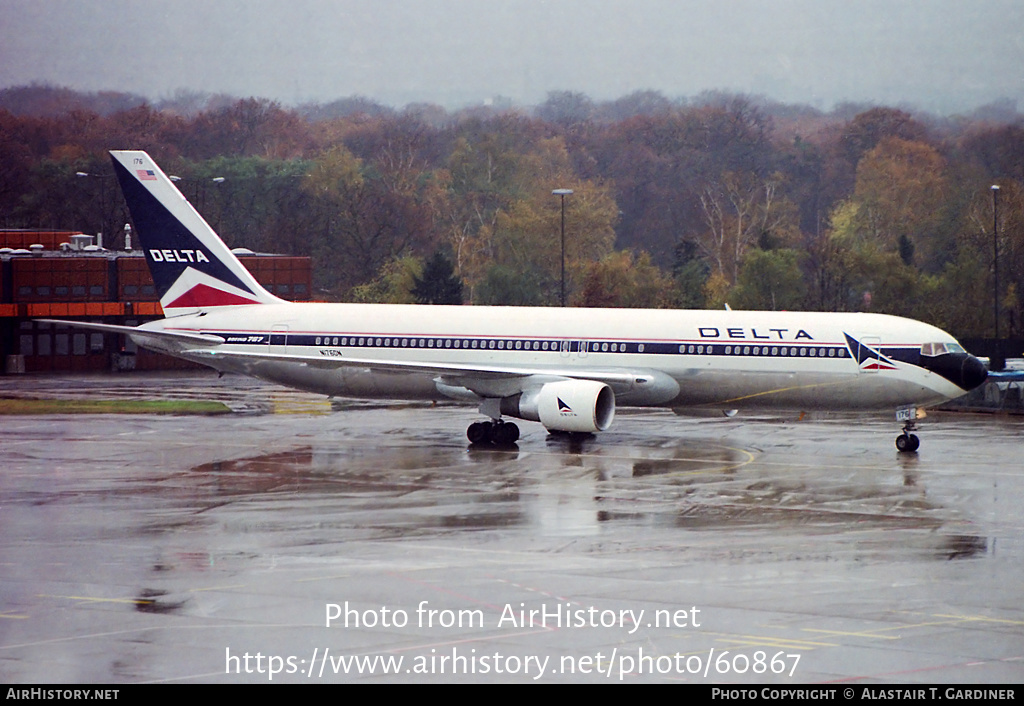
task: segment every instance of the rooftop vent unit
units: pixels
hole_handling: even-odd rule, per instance
[[[93,236],[85,234],[75,234],[70,237],[71,246],[72,250],[80,251],[93,244]]]

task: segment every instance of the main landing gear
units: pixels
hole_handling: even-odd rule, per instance
[[[497,446],[511,446],[519,439],[520,433],[519,427],[515,423],[496,420],[497,421],[478,422],[471,424],[467,430],[467,437],[471,444],[476,445],[493,444]]]
[[[920,440],[916,434],[912,433],[917,430],[916,419],[924,416],[924,413],[915,408],[905,408],[897,411],[897,420],[904,422],[901,435],[896,438],[896,446],[898,451],[910,453],[917,451],[920,445]]]

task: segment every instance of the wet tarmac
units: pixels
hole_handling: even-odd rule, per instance
[[[463,433],[476,412],[466,407],[335,402],[238,378],[193,375],[0,378],[0,395],[219,398],[235,412],[217,416],[76,415],[0,417],[0,682],[472,682],[909,683],[1018,683],[1024,680],[1024,419],[939,413],[924,421],[918,455],[895,452],[896,421],[864,416],[689,418],[666,412],[620,411],[610,432],[584,439],[548,436],[538,424],[522,423],[523,437],[514,449],[469,449]]]

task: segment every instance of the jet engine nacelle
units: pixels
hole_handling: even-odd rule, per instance
[[[544,384],[540,388],[502,399],[500,410],[502,414],[524,419],[541,422],[547,429],[571,432],[590,432],[603,431],[609,428],[614,418],[615,404],[614,393],[608,385],[600,382],[584,380],[567,380]]]

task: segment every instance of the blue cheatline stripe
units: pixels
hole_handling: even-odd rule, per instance
[[[817,345],[786,343],[753,344],[749,342],[681,343],[658,341],[588,341],[535,338],[459,337],[338,334],[325,335],[288,333],[246,332],[235,331],[234,332],[201,331],[219,336],[231,344],[290,346],[300,348],[399,349],[436,350],[479,350],[526,353],[561,352],[565,344],[569,353],[585,352],[589,354],[615,353],[623,354],[712,356],[718,357],[835,358],[851,358],[848,347],[834,344]],[[882,354],[903,362],[918,364],[919,347],[881,348]]]

